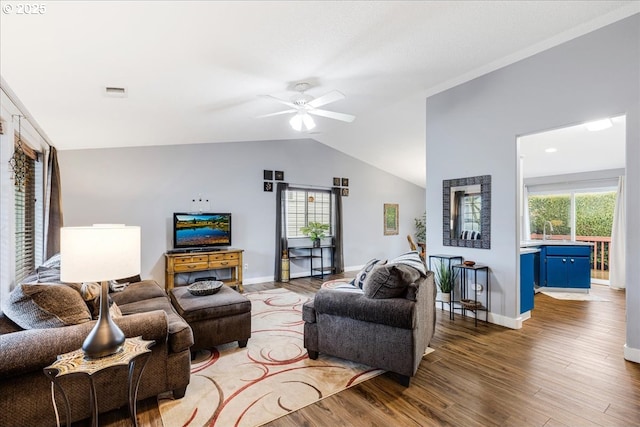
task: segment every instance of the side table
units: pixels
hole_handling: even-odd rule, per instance
[[[65,402],[67,418],[67,427],[71,427],[70,406],[69,401],[63,389],[56,379],[66,375],[88,375],[90,382],[90,399],[93,427],[98,427],[98,403],[93,374],[97,373],[106,369],[119,366],[128,366],[128,403],[130,416],[134,426],[137,426],[136,407],[138,388],[144,369],[151,354],[150,348],[156,342],[143,340],[139,337],[126,339],[120,352],[106,357],[95,359],[85,359],[83,350],[79,349],[65,354],[59,355],[54,363],[44,368],[44,373],[61,392]],[[136,378],[134,378],[135,364],[139,361],[142,365]]]
[[[429,255],[428,262],[429,270],[433,271],[432,266],[432,259],[438,259],[440,263],[446,262],[450,271],[452,268],[452,261],[457,261],[462,264],[463,260],[463,257],[458,255],[438,254],[433,255]],[[441,302],[441,310],[443,310],[443,304],[447,301],[440,300],[436,300],[436,302]],[[453,301],[449,301],[450,307]],[[450,318],[452,318],[451,313],[450,309]]]
[[[452,291],[451,309],[453,314],[456,308],[455,303],[459,304],[463,316],[466,316],[466,311],[473,311],[475,315],[475,325],[477,328],[478,313],[484,311],[485,313],[485,322],[488,322],[488,315],[490,300],[489,273],[489,267],[485,265],[476,264],[472,266],[461,264],[451,266],[452,268],[461,270],[460,279],[460,295],[457,302]],[[469,276],[473,276],[473,300],[467,296],[471,294],[469,288]],[[478,294],[484,290],[485,296],[482,300],[478,300]],[[478,283],[478,272],[484,272],[480,275],[480,279],[484,277],[484,283]],[[484,287],[479,292],[479,286]]]

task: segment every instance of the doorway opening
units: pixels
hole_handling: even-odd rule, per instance
[[[591,244],[591,283],[608,284],[614,211],[618,193],[619,178],[625,176],[625,145],[626,117],[622,115],[605,119],[519,137],[517,141],[519,159],[519,196],[520,241],[559,240],[570,242],[587,242]]]

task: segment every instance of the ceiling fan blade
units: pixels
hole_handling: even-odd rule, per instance
[[[295,108],[296,108],[296,105],[289,101],[284,100],[270,95],[258,95],[263,98],[268,98],[276,101],[290,107]]]
[[[278,112],[262,115],[255,117],[258,118],[262,118],[274,116],[291,113],[297,112],[297,110],[295,109],[289,109],[291,110],[286,110]]]
[[[345,95],[338,91],[333,91],[314,99],[306,104],[312,107],[316,108],[336,101],[345,98]]]
[[[345,122],[349,122],[349,123],[354,121],[356,117],[352,115],[348,114],[335,112],[326,110],[318,109],[313,109],[308,111],[309,114],[326,117],[328,118],[340,120]]]

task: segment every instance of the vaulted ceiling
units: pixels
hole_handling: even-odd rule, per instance
[[[26,2],[2,1],[0,20],[0,74],[58,150],[113,147],[311,138],[424,187],[425,183],[425,98],[430,95],[640,11],[638,1],[330,1],[44,1],[45,9],[25,11]],[[317,127],[310,132],[297,132],[288,125],[289,115],[255,118],[287,108],[259,94],[288,99],[294,95],[293,84],[303,81],[312,84],[307,94],[316,97],[337,89],[347,97],[323,108],[357,116],[352,124],[316,116]],[[126,97],[106,96],[105,87],[126,87]]]

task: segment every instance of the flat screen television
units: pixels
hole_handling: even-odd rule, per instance
[[[173,213],[173,240],[175,249],[202,249],[219,247],[224,246],[231,246],[232,229],[231,222],[231,213]]]

